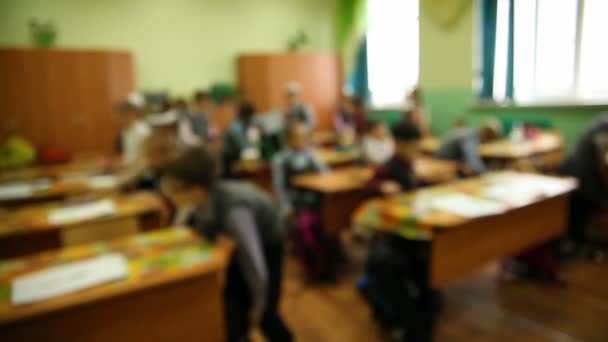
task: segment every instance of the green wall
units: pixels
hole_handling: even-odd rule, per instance
[[[310,42],[306,49],[316,51],[330,51],[335,47],[336,17],[336,0],[94,0],[1,0],[0,5],[0,46],[30,46],[30,40],[26,24],[29,18],[34,17],[42,19],[53,18],[58,28],[58,46],[70,48],[115,48],[132,50],[135,58],[137,87],[144,89],[165,89],[186,95],[195,88],[206,87],[215,82],[234,82],[236,78],[235,59],[238,54],[246,52],[284,51],[290,36],[300,29],[308,33]]]
[[[476,125],[491,117],[498,117],[504,121],[519,120],[529,120],[551,122],[553,126],[563,132],[570,147],[575,142],[581,131],[598,111],[608,109],[608,107],[548,108],[500,108],[472,109],[475,99],[473,84],[477,54],[476,38],[477,30],[475,0],[453,27],[443,29],[430,15],[422,2],[420,19],[421,31],[421,50],[420,81],[424,94],[424,99],[432,117],[432,129],[437,134],[442,134],[449,130],[456,118],[463,118],[472,125]]]

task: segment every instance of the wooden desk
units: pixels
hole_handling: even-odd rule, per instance
[[[232,242],[222,241],[210,246],[189,230],[184,228],[172,228],[109,241],[66,248],[25,258],[0,261],[0,341],[224,341],[224,331],[222,300],[222,293],[225,270],[232,251]],[[129,261],[129,274],[126,279],[94,287],[29,305],[13,306],[10,301],[11,283],[16,276],[56,265],[97,256],[111,252],[122,253]]]
[[[325,229],[328,235],[335,235],[344,229],[350,227],[350,217],[352,213],[366,198],[363,188],[373,175],[373,168],[364,166],[342,167],[323,174],[316,173],[297,176],[293,181],[294,185],[323,194],[322,211]],[[445,182],[456,178],[457,164],[453,162],[426,157],[421,157],[416,162],[414,166],[417,177],[430,184]]]
[[[96,158],[89,157],[85,158],[80,158],[70,162],[55,165],[39,166],[23,168],[12,170],[0,171],[0,183],[31,180],[35,179],[44,178],[58,179],[71,174],[93,174],[106,172],[120,168],[120,162],[115,158]]]
[[[516,205],[505,203],[506,211],[496,215],[470,219],[433,209],[417,214],[413,210],[418,192],[414,192],[390,198],[381,198],[368,201],[358,209],[354,217],[355,224],[358,229],[385,232],[398,235],[410,240],[426,240],[430,242],[429,285],[433,288],[440,288],[490,262],[515,255],[561,235],[566,231],[569,193],[576,188],[576,183],[573,179],[551,177],[511,172],[498,172],[471,179],[423,189],[428,201],[432,197],[457,192],[464,193],[474,196],[482,196],[484,190],[489,186],[497,184],[511,185],[523,180],[537,183],[551,181],[551,190],[542,196]]]
[[[242,161],[242,160],[233,165],[233,170],[238,176],[251,182],[269,193],[273,193],[272,174],[272,170],[269,161],[259,160]],[[328,167],[335,167],[347,165],[355,163],[359,157],[359,151],[340,151],[333,148],[315,148],[314,152],[321,162],[325,163]]]
[[[551,131],[542,131],[535,139],[526,141],[521,143],[515,143],[508,139],[502,139],[494,142],[483,144],[479,147],[479,153],[481,157],[491,162],[494,161],[498,163],[500,167],[508,166],[509,163],[513,163],[518,161],[527,160],[541,168],[556,166],[562,161],[565,155],[564,152],[565,146],[563,138],[559,133]]]
[[[426,154],[429,155],[433,155],[439,148],[441,144],[441,140],[439,138],[432,136],[424,136],[420,144],[421,151]]]
[[[51,203],[26,206],[0,215],[0,258],[6,258],[35,253],[64,246],[106,239],[128,234],[133,234],[141,230],[147,230],[159,228],[161,224],[161,213],[164,208],[164,204],[158,195],[144,192],[126,195],[117,195],[101,198],[114,200],[117,210],[116,215],[72,222],[60,225],[49,222],[48,215],[54,209],[60,208],[65,205],[61,203]]]
[[[328,147],[334,146],[337,144],[338,138],[336,132],[332,131],[315,131],[312,135],[312,141],[315,146]]]

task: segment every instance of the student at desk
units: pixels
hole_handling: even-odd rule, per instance
[[[273,186],[279,200],[281,214],[287,218],[294,225],[292,236],[297,253],[308,275],[314,277],[322,277],[326,271],[325,259],[322,246],[323,242],[320,209],[320,199],[316,193],[294,187],[291,183],[292,178],[300,174],[315,172],[324,172],[329,169],[315,157],[310,148],[309,139],[309,130],[304,123],[294,122],[287,127],[286,132],[287,147],[276,155],[272,163]]]
[[[434,154],[435,158],[451,160],[458,162],[461,166],[459,172],[461,176],[468,176],[483,174],[487,169],[478,152],[479,145],[494,140],[499,137],[499,130],[494,122],[488,122],[482,125],[477,133],[467,127],[463,120],[458,120],[455,125],[454,129],[444,138],[439,148]]]
[[[383,164],[393,157],[395,149],[395,143],[393,138],[385,123],[382,121],[373,121],[368,124],[367,130],[362,139],[362,149],[363,159],[368,163],[372,165],[379,165]]]
[[[316,115],[312,109],[301,99],[301,93],[300,84],[296,82],[290,82],[286,87],[287,108],[285,112],[285,121],[288,123],[296,121],[305,123],[311,131],[316,127]]]
[[[563,165],[562,170],[564,174],[577,178],[579,182],[579,188],[571,195],[568,237],[578,248],[589,242],[587,231],[591,223],[592,217],[595,211],[608,211],[608,114],[601,114],[581,136],[576,146]]]
[[[292,341],[293,337],[281,318],[278,311],[281,289],[284,225],[271,198],[266,194],[247,184],[233,181],[221,181],[216,179],[217,169],[215,159],[204,148],[192,148],[166,167],[161,182],[162,190],[177,207],[194,206],[192,221],[195,228],[204,235],[212,239],[219,233],[226,233],[234,238],[236,243],[236,250],[228,269],[224,295],[225,316],[228,341],[247,341],[251,325],[259,324],[269,341]]]
[[[243,101],[239,106],[237,117],[231,122],[225,133],[222,150],[223,170],[224,176],[229,178],[233,177],[232,168],[234,163],[242,159],[258,159],[261,155],[261,129],[255,120],[255,107],[251,104]]]
[[[413,166],[413,162],[418,152],[421,137],[421,133],[415,125],[406,121],[402,121],[395,126],[392,132],[395,143],[395,153],[392,158],[382,165],[377,168],[373,177],[366,185],[367,192],[371,195],[387,195],[396,194],[400,192],[410,190],[418,186],[418,182],[415,177]]]
[[[128,101],[123,101],[118,105],[117,110],[121,126],[121,132],[117,140],[116,150],[122,155],[123,162],[127,165],[135,162],[139,154],[143,140],[150,135],[151,130],[147,123],[139,119],[140,111],[139,109]]]

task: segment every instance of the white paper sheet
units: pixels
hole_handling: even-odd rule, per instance
[[[532,176],[528,177],[522,177],[513,181],[499,183],[488,186],[484,191],[485,195],[491,198],[511,204],[516,206],[529,204],[535,200],[561,192],[567,184],[563,181],[541,176]]]
[[[11,300],[14,305],[22,305],[41,301],[112,281],[124,278],[128,275],[128,266],[126,258],[120,254],[113,253],[86,260],[75,262],[28,274],[17,277],[13,280],[12,285]]]
[[[0,200],[12,200],[26,198],[32,196],[36,190],[42,190],[47,189],[50,185],[50,180],[44,178],[28,182],[17,182],[0,185]]]
[[[505,212],[507,209],[506,205],[499,202],[477,198],[472,196],[460,193],[455,193],[437,197],[432,200],[432,208],[444,211],[464,217],[469,218],[473,218],[499,214]]]
[[[89,178],[88,182],[88,186],[92,189],[111,189],[116,187],[118,183],[117,177],[113,175],[96,175],[98,176],[93,176]]]
[[[82,221],[95,218],[115,215],[117,211],[114,201],[110,200],[104,200],[95,202],[72,206],[62,208],[53,210],[48,214],[48,221],[52,224],[64,224]]]

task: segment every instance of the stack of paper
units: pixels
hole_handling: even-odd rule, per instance
[[[65,224],[87,220],[100,217],[115,215],[117,211],[115,203],[111,200],[103,200],[96,202],[78,205],[52,210],[48,215],[48,221],[52,224]]]
[[[124,278],[128,275],[128,266],[126,258],[119,254],[109,254],[95,258],[71,263],[32,273],[17,277],[13,280],[12,285],[11,300],[14,305],[21,305],[41,301],[112,281]]]
[[[89,178],[88,182],[88,186],[92,189],[111,189],[116,187],[118,183],[117,178],[116,176],[112,175],[96,175],[98,176],[93,176]]]
[[[473,218],[494,215],[506,212],[507,208],[503,203],[478,198],[468,195],[460,193],[451,194],[440,196],[433,199],[431,206],[435,209],[458,215],[467,218]]]

